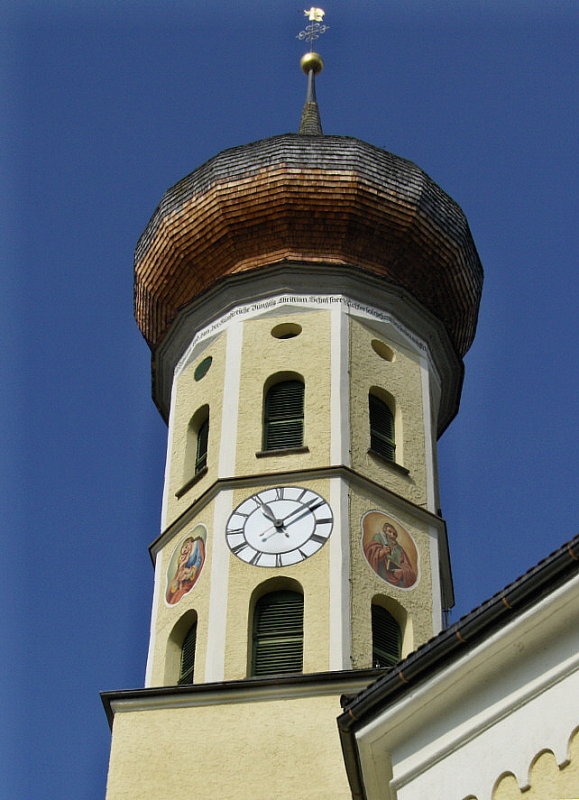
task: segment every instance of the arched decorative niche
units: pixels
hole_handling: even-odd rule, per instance
[[[503,772],[497,779],[494,784],[491,796],[492,800],[515,800],[521,796],[519,784],[516,777],[513,772]]]
[[[579,725],[572,732],[569,738],[567,754],[567,758],[564,763],[565,765],[574,762],[579,766]]]

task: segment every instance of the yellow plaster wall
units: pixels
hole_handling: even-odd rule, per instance
[[[283,569],[269,569],[252,566],[244,562],[228,551],[229,575],[227,594],[221,601],[227,606],[224,680],[244,679],[248,676],[251,646],[252,595],[261,585],[274,579],[276,583],[268,587],[266,591],[275,591],[291,580],[299,582],[304,594],[304,672],[326,671],[329,667],[330,630],[329,603],[329,541],[319,551],[303,562]],[[214,533],[212,529],[213,503],[210,503],[189,523],[179,530],[161,551],[161,564],[162,586],[154,622],[155,642],[151,686],[174,685],[178,678],[178,671],[173,664],[165,665],[170,634],[183,615],[191,609],[196,611],[198,618],[194,683],[203,682],[207,644],[211,566]],[[192,531],[199,522],[207,527],[206,560],[199,578],[191,590],[174,605],[168,605],[165,600],[168,570],[174,550]],[[285,485],[305,486],[329,500],[329,484],[327,480],[289,482]],[[270,488],[271,484],[265,484],[237,490],[233,494],[233,508],[250,496],[263,489]]]
[[[426,483],[425,442],[422,397],[422,383],[419,357],[398,344],[379,337],[376,332],[355,318],[350,319],[350,408],[352,439],[352,468],[420,506],[427,506]],[[396,405],[395,425],[396,441],[396,462],[410,471],[406,476],[379,458],[369,453],[370,441],[368,395],[370,388],[375,386],[380,387],[394,397]],[[388,361],[381,357],[372,349],[371,341],[378,338],[394,351],[394,361]]]
[[[225,680],[241,679],[248,676],[248,657],[251,647],[251,614],[250,601],[253,593],[262,583],[272,580],[277,581],[266,590],[273,591],[283,587],[284,581],[293,580],[300,584],[304,594],[304,673],[329,670],[330,619],[329,614],[329,561],[330,545],[327,541],[318,552],[298,564],[282,569],[270,569],[251,566],[230,553],[225,664]],[[329,500],[329,481],[313,481],[288,482],[287,485],[305,486]],[[270,488],[271,484],[265,483],[261,486],[237,491],[234,495],[234,508],[250,495],[264,488]]]
[[[328,463],[330,448],[330,311],[314,311],[263,317],[244,322],[241,374],[236,471],[237,475],[282,471],[324,465]],[[270,376],[280,372],[294,372],[303,376],[305,387],[304,420],[304,445],[309,448],[309,453],[274,455],[257,458],[256,453],[262,450],[264,384]],[[276,339],[271,334],[271,330],[280,323],[296,323],[302,326],[300,335],[287,339]]]
[[[335,722],[340,710],[338,697],[315,697],[116,713],[114,724],[106,800],[171,800],[193,797],[199,800],[351,800]]]
[[[197,499],[217,478],[219,443],[222,419],[226,340],[227,333],[221,333],[212,340],[178,376],[173,387],[175,402],[172,424],[173,428],[173,436],[169,458],[169,481],[167,497],[167,526],[171,523]],[[193,476],[192,470],[186,471],[185,458],[189,423],[196,410],[207,403],[210,407],[207,473],[179,498],[175,495]],[[209,355],[213,359],[210,369],[199,382],[194,379],[195,368]]]
[[[272,473],[329,464],[330,445],[330,367],[331,363],[330,312],[326,310],[266,316],[244,322],[240,394],[235,474],[239,476]],[[396,357],[390,362],[379,357],[370,346],[376,332],[352,318],[350,329],[351,412],[353,468],[421,506],[426,502],[421,372],[418,357],[389,341]],[[177,379],[169,499],[169,522],[185,511],[215,481],[222,414],[226,334],[218,335]],[[225,658],[225,680],[234,680],[248,676],[252,593],[263,582],[272,578],[296,580],[304,590],[304,672],[324,671],[329,668],[329,544],[302,563],[279,571],[250,566],[229,553],[228,583]],[[407,590],[388,585],[369,567],[361,548],[360,519],[365,512],[374,509],[391,512],[380,495],[354,488],[351,492],[351,607],[353,668],[371,666],[371,600],[376,593],[392,598],[407,611],[403,656],[432,636],[432,593],[429,534],[413,517],[394,513],[413,536],[419,551],[419,582]],[[178,530],[161,554],[163,587],[156,617],[152,685],[175,684],[174,665],[165,666],[168,638],[179,618],[191,608],[198,613],[198,626],[195,683],[204,681],[213,536],[225,533],[212,531],[213,511],[212,502],[188,526]],[[263,387],[269,377],[278,372],[298,372],[306,383],[304,443],[310,448],[308,453],[256,457],[262,446]],[[394,395],[403,424],[398,423],[398,453],[403,453],[403,462],[411,471],[408,477],[369,455],[368,389],[375,384]],[[198,521],[204,523],[208,531],[206,562],[197,584],[177,605],[168,607],[164,600],[167,569],[174,548]],[[173,495],[182,485],[187,427],[193,412],[204,403],[210,404],[209,472],[179,500]],[[296,323],[303,328],[299,335],[289,339],[275,339],[270,332],[279,323]],[[261,483],[234,491],[232,507],[271,483],[266,476]],[[329,481],[289,481],[285,484],[306,485],[329,500]],[[194,381],[194,369],[208,354],[214,358],[210,370],[201,381]]]
[[[153,667],[149,685],[154,686],[176,685],[179,675],[179,664],[167,663],[167,655],[171,633],[183,615],[193,609],[197,615],[197,632],[194,683],[204,681],[204,667],[206,658],[208,627],[211,565],[213,549],[212,537],[213,503],[210,503],[190,522],[182,527],[163,548],[159,557],[161,565],[161,581],[160,594],[153,623],[155,640],[153,656]],[[188,535],[190,535],[198,524],[203,524],[207,530],[205,561],[200,574],[192,589],[174,605],[169,605],[165,599],[169,566],[174,551]]]
[[[503,775],[498,781],[492,795],[492,800],[569,800],[579,798],[579,731],[571,738],[568,760],[559,767],[553,753],[547,750],[537,754],[530,768],[530,773],[528,777],[528,785],[523,789],[519,789],[519,784],[527,784],[526,776],[520,776],[520,781],[512,774]]]
[[[350,502],[351,516],[351,603],[352,625],[352,665],[354,669],[370,667],[372,654],[371,608],[373,597],[378,594],[392,599],[405,609],[407,617],[402,646],[403,657],[433,636],[432,589],[430,554],[430,536],[425,525],[417,520],[408,512],[400,510],[392,511],[377,494],[356,487],[351,490]],[[361,521],[364,514],[372,510],[377,510],[396,518],[412,536],[417,547],[419,571],[417,583],[408,590],[391,585],[376,574],[366,560],[361,543],[362,534]]]

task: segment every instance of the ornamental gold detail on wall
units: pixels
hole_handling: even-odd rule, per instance
[[[364,555],[369,566],[380,578],[393,586],[403,589],[409,589],[415,586],[418,576],[418,551],[412,536],[397,519],[377,510],[365,512],[361,521],[361,542]]]
[[[205,560],[205,546],[207,535],[207,528],[202,524],[197,524],[189,535],[180,541],[173,551],[167,572],[167,585],[165,599],[169,605],[175,605],[187,594],[191,591],[200,576]]]

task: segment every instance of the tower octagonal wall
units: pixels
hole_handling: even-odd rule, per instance
[[[465,216],[457,204],[415,164],[359,140],[336,136],[310,137],[288,134],[223,151],[167,191],[137,245],[135,260],[135,312],[140,329],[154,351],[163,339],[181,309],[226,277],[285,262],[318,263],[366,270],[407,291],[443,324],[459,357],[466,353],[474,337],[482,284],[482,269]]]

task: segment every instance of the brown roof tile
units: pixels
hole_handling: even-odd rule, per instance
[[[285,260],[361,267],[406,289],[443,322],[458,353],[463,356],[474,337],[482,284],[482,268],[463,211],[423,171],[414,164],[364,142],[347,137],[323,136],[309,137],[287,134],[222,152],[167,191],[139,241],[135,257],[135,316],[145,337],[153,349],[161,341],[180,309],[224,276],[251,270]]]

